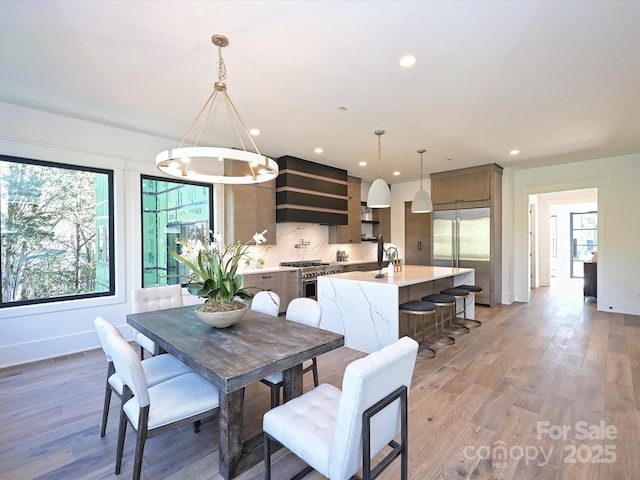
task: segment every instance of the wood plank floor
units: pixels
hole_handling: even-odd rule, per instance
[[[429,360],[419,353],[410,393],[410,478],[414,480],[435,479],[635,479],[640,475],[640,413],[640,317],[597,312],[593,301],[584,302],[578,289],[570,295],[562,290],[542,288],[534,290],[531,303],[492,308],[477,307],[477,316],[484,324],[471,334],[459,338],[455,346],[439,348],[437,358]],[[100,349],[56,359],[0,370],[0,479],[103,479],[130,478],[132,466],[133,436],[127,438],[122,476],[113,475],[117,429],[117,405],[112,406],[106,438],[100,438],[99,432],[106,362]],[[220,479],[218,472],[217,421],[205,423],[198,435],[190,427],[148,439],[143,470],[144,479]],[[246,390],[246,434],[251,435],[261,431],[261,418],[269,404],[268,387],[257,383]],[[340,386],[345,365],[364,354],[344,348],[318,358],[321,381]],[[274,479],[283,479],[298,471],[303,464],[284,449],[274,455]],[[237,478],[246,480],[263,479],[262,465],[257,465]],[[398,461],[380,478],[399,479]],[[324,478],[313,472],[307,479],[311,480]]]

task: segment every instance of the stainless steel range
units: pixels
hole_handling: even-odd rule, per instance
[[[299,284],[300,296],[317,300],[317,276],[339,273],[343,272],[343,266],[339,264],[324,262],[320,260],[306,260],[304,261],[281,262],[279,266],[294,267],[299,268]]]

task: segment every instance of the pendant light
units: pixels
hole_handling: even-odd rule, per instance
[[[378,136],[378,177],[371,185],[368,193],[367,202],[367,208],[387,208],[391,206],[391,194],[390,189],[386,182],[381,177],[381,135],[385,133],[385,130],[375,130],[374,134]]]
[[[218,49],[218,80],[214,85],[214,89],[180,141],[177,147],[159,153],[156,158],[156,166],[162,172],[178,178],[210,183],[233,184],[248,184],[268,181],[277,177],[279,171],[277,163],[271,158],[261,155],[227,92],[226,82],[226,69],[222,55],[222,48],[228,46],[229,41],[224,35],[214,34],[211,41]],[[225,102],[242,149],[219,147],[199,146],[200,139],[213,110],[219,93],[224,103]],[[192,147],[183,147],[186,138],[204,115],[195,143]],[[246,150],[242,134],[249,140],[255,152]]]
[[[433,211],[433,206],[432,201],[429,195],[423,188],[423,155],[426,151],[426,149],[420,149],[416,151],[420,154],[420,190],[414,195],[411,206],[411,213],[428,213]]]

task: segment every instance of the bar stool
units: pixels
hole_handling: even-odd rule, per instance
[[[450,302],[455,301],[453,297],[435,294],[422,297],[422,301],[431,302],[436,306],[435,321],[435,334],[428,339],[436,345],[448,346],[455,344],[455,339],[449,335],[459,335],[470,332],[466,328],[464,333],[462,328],[456,329],[455,333],[452,329],[445,329],[445,315],[450,309]],[[444,334],[438,334],[439,318],[441,323],[441,329]]]
[[[456,298],[451,295],[442,293],[440,294],[434,294],[423,297],[423,300],[433,302],[437,307],[436,317],[439,314],[443,331],[449,335],[464,335],[470,333],[470,329],[465,327],[464,325],[454,324],[451,322],[455,318]],[[447,323],[445,323],[445,319],[449,319]]]
[[[483,288],[480,286],[468,284],[464,284],[457,287],[455,288],[462,288],[469,291],[469,292],[474,298],[474,304],[475,302],[475,296],[478,294],[483,292]],[[482,322],[478,320],[473,320],[476,322],[481,325],[483,323]]]
[[[427,346],[426,353],[428,359],[434,358],[436,354],[435,350],[431,348],[431,344],[426,342],[425,335],[425,330],[426,316],[433,316],[436,310],[436,306],[432,303],[424,301],[413,300],[402,304],[399,307],[400,312],[403,313],[409,314],[413,324],[414,338],[417,342],[417,321],[419,317],[422,321],[422,339],[420,343],[424,342]]]
[[[457,304],[454,304],[450,320],[455,324],[463,326],[467,328],[476,328],[481,326],[481,322],[467,318],[466,307],[466,300],[470,293],[469,290],[460,286],[443,290],[441,293],[444,294],[453,296],[456,300],[461,298],[463,305],[462,313],[457,311]],[[457,319],[458,312],[463,314],[463,319]]]

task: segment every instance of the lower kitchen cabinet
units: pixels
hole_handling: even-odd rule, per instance
[[[288,305],[291,300],[300,296],[299,287],[299,274],[298,270],[286,270],[284,271],[268,271],[262,272],[258,271],[247,272],[243,274],[243,285],[252,287],[256,287],[260,290],[266,290],[276,292],[280,298],[280,314],[285,313]],[[259,290],[253,290],[254,293]]]

